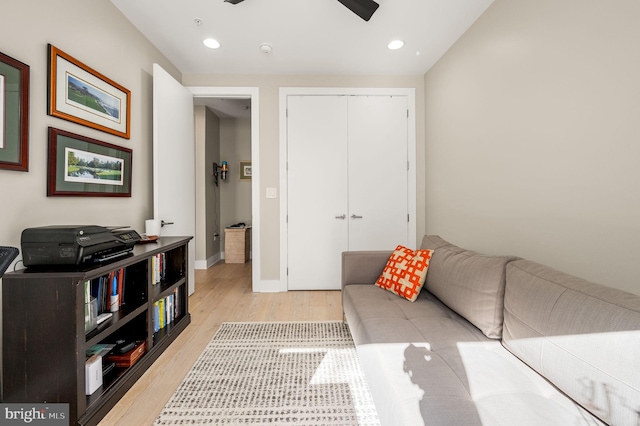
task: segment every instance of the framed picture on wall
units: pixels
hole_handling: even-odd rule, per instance
[[[49,160],[47,196],[84,196],[107,197],[131,197],[131,180],[132,150],[107,143],[62,130],[49,127]]]
[[[240,161],[239,167],[240,175],[240,180],[251,180],[252,176],[252,170],[251,161]]]
[[[20,171],[28,171],[29,89],[29,76],[30,70],[29,66],[0,52],[0,169],[6,169]]]
[[[130,138],[130,91],[64,52],[49,44],[48,114],[128,139]]]

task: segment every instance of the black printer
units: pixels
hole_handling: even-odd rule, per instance
[[[63,265],[79,265],[91,262],[103,262],[129,254],[137,241],[141,239],[140,235],[134,230],[125,230],[121,228],[111,229],[106,227],[93,225],[73,226],[66,226],[49,226],[29,228],[23,231],[21,237],[21,244],[23,261],[25,266]]]

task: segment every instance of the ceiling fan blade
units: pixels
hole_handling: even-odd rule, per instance
[[[378,8],[379,4],[372,0],[337,0],[364,20],[369,21],[373,14]],[[228,2],[235,5],[245,0],[224,0],[224,2]]]
[[[337,0],[341,3],[364,20],[368,21],[379,6],[379,4],[372,0]]]

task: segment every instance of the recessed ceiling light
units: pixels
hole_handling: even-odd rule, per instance
[[[388,45],[388,48],[391,50],[396,50],[401,48],[404,46],[404,42],[401,40],[393,40],[395,41],[391,41]]]
[[[272,50],[272,46],[268,43],[263,43],[259,46],[261,51],[266,54],[270,54]]]
[[[212,38],[208,38],[203,41],[203,44],[207,47],[213,49],[217,49],[221,46],[219,42],[216,40]]]

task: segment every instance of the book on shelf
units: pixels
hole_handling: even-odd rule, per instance
[[[154,332],[157,332],[173,322],[183,314],[183,303],[181,293],[177,287],[172,293],[160,299],[154,303],[153,322]]]
[[[160,299],[159,302],[159,325],[160,329],[164,328],[166,324],[165,319],[165,299]]]
[[[166,267],[166,253],[158,253],[151,258],[151,267],[152,283],[155,285],[160,284],[165,277]]]
[[[160,326],[159,305],[159,301],[155,301],[153,305],[154,309],[153,316],[153,320],[154,332],[158,332],[160,330]]]
[[[85,303],[88,303],[92,297],[96,299],[98,310],[97,314],[110,311],[111,300],[110,296],[114,294],[118,294],[118,309],[125,304],[126,276],[126,268],[120,268],[100,277],[84,282],[85,290]]]

